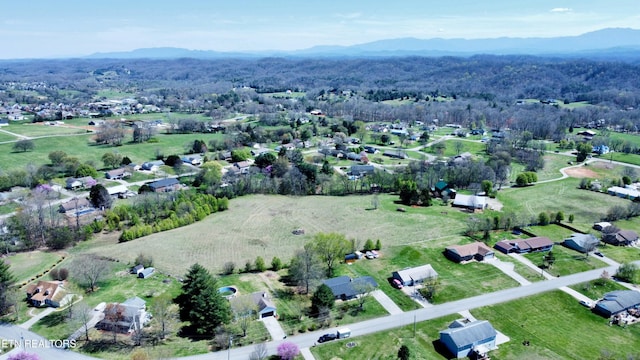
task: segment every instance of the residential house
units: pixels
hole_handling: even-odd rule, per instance
[[[119,185],[111,187],[107,188],[109,195],[115,198],[126,198],[128,193],[130,193],[126,185]]]
[[[128,298],[124,303],[111,303],[106,306],[104,310],[104,317],[96,326],[96,328],[104,330],[115,330],[122,333],[129,333],[140,328],[149,322],[150,317],[146,310],[146,302],[142,299],[138,297]]]
[[[472,129],[471,131],[471,135],[478,135],[482,136],[486,135],[487,131],[481,128],[477,128],[479,129]]]
[[[270,151],[270,149],[266,148],[255,148],[251,150],[251,152],[252,156],[256,157],[262,154],[266,153]]]
[[[376,168],[372,165],[352,165],[350,169],[349,174],[355,176],[363,176],[368,174],[372,174]]]
[[[119,179],[129,178],[132,175],[127,168],[117,168],[119,169],[115,169],[105,172],[105,178],[112,180]]]
[[[591,251],[598,245],[599,241],[593,234],[587,234],[573,233],[570,238],[565,239],[562,244],[567,247],[583,253]]]
[[[452,206],[457,207],[461,207],[466,208],[472,210],[485,210],[488,206],[488,197],[484,196],[470,195],[460,194],[456,194],[455,198],[453,202]]]
[[[474,242],[469,244],[463,245],[457,245],[446,247],[445,252],[445,256],[453,261],[460,263],[461,262],[465,262],[473,260],[482,261],[486,259],[493,259],[495,255],[494,251],[490,247],[485,244],[481,242]]]
[[[240,310],[239,308],[243,306],[248,302],[255,304],[255,312],[259,321],[267,317],[273,317],[277,316],[277,310],[275,305],[266,292],[260,291],[246,295],[230,298],[230,304],[232,308]]]
[[[635,231],[629,230],[621,230],[617,232],[609,234],[603,234],[602,238],[603,242],[614,245],[621,246],[626,246],[630,245],[634,243],[638,240],[638,235]]]
[[[430,279],[437,278],[438,274],[432,267],[430,264],[428,264],[421,266],[412,268],[408,268],[401,270],[396,271],[392,273],[392,277],[398,280],[405,286],[412,286],[417,284],[422,283],[426,280]]]
[[[369,286],[373,289],[377,288],[378,286],[377,282],[370,276],[365,276],[353,279],[348,276],[341,276],[339,277],[323,280],[323,284],[327,285],[331,290],[335,298],[335,299],[348,300],[356,298],[358,295],[362,294],[364,289]]]
[[[202,165],[203,159],[201,155],[197,154],[188,154],[190,155],[185,155],[180,159],[183,163],[191,165],[196,166]]]
[[[91,209],[93,209],[93,207],[89,200],[85,198],[74,198],[69,201],[61,204],[59,207],[59,212],[64,213],[75,213]]]
[[[155,268],[151,267],[149,267],[142,269],[138,274],[138,278],[146,279],[147,278],[151,276],[155,273]]]
[[[252,162],[246,161],[241,161],[233,164],[232,169],[236,174],[248,174],[250,169],[251,163]]]
[[[86,177],[76,178],[70,178],[66,179],[66,189],[73,190],[84,188],[90,188],[98,183],[97,182],[97,181],[90,176],[84,176]]]
[[[362,160],[362,156],[358,153],[352,152],[347,152],[346,154],[346,158],[349,160],[356,161],[360,161]]]
[[[153,192],[169,192],[176,191],[180,189],[180,184],[178,180],[174,178],[167,178],[163,179],[149,183],[148,185]]]
[[[495,244],[494,248],[506,254],[511,253],[522,253],[537,252],[548,251],[552,250],[553,244],[554,244],[549,238],[545,237],[532,237],[532,238],[516,240],[503,240]]]
[[[607,189],[607,193],[611,195],[613,195],[626,199],[633,200],[636,198],[640,197],[640,191],[634,188],[628,187],[622,187],[614,186]]]
[[[438,197],[442,197],[449,188],[449,187],[448,183],[442,180],[439,180],[432,189],[432,192]]]
[[[452,162],[457,165],[463,164],[469,162],[473,157],[473,155],[469,152],[464,152],[464,153],[457,155],[452,158]]]
[[[606,154],[610,152],[610,148],[608,146],[601,144],[602,145],[593,146],[592,148],[592,152],[599,154],[597,155],[602,155]]]
[[[451,353],[456,358],[486,358],[488,351],[492,350],[497,348],[496,343],[497,332],[489,322],[485,320],[480,320],[470,321],[466,319],[454,321],[446,330],[440,331],[440,336],[439,340]]]
[[[141,166],[141,170],[152,171],[157,171],[160,167],[164,165],[164,162],[161,160],[156,160],[158,161],[144,162]]]
[[[26,290],[27,302],[34,307],[52,307],[56,308],[60,306],[59,302],[62,295],[60,289],[61,286],[59,282],[39,281],[35,284],[29,285]]]
[[[398,159],[406,159],[409,157],[408,156],[405,151],[399,150],[385,150],[383,154],[385,156]]]
[[[592,311],[605,317],[610,317],[631,309],[640,309],[640,292],[633,290],[617,290],[604,294],[603,298],[597,302]]]
[[[611,226],[612,224],[608,222],[598,222],[593,225],[593,229],[598,230],[596,231],[601,231],[605,228]]]

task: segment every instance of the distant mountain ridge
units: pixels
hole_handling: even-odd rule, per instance
[[[287,51],[224,52],[209,50],[191,50],[180,48],[167,47],[138,49],[126,52],[96,53],[86,58],[151,58],[160,59],[183,58],[251,58],[272,56],[293,57],[345,57],[408,56],[468,56],[481,54],[498,55],[535,55],[600,57],[607,56],[640,58],[640,30],[627,28],[608,28],[575,36],[544,38],[514,38],[508,37],[477,39],[450,39],[436,38],[428,39],[406,38],[388,39],[348,46],[317,46],[307,49]]]

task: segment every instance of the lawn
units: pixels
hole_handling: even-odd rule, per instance
[[[581,293],[595,301],[602,298],[604,294],[612,291],[621,290],[629,290],[623,286],[612,280],[597,279],[591,281],[570,286],[573,289]]]
[[[601,242],[597,250],[606,256],[620,263],[624,263],[629,262],[640,260],[640,248],[636,247],[632,247],[618,246],[611,245]]]
[[[616,153],[610,153],[603,156],[603,158],[609,159],[620,162],[632,164],[636,165],[640,165],[640,155],[632,154],[627,154],[619,152],[614,152]]]
[[[587,257],[583,254],[560,245],[554,246],[552,251],[556,260],[550,268],[544,268],[545,271],[554,276],[563,276],[586,271],[595,269],[607,266],[607,264],[600,260],[591,256]],[[531,261],[534,264],[538,266],[542,264],[542,258],[548,253],[540,252],[524,254],[524,257]]]
[[[100,254],[107,253],[123,262],[131,261],[141,251],[154,257],[156,267],[167,273],[182,276],[193,263],[197,262],[218,273],[226,262],[230,261],[242,268],[247,260],[254,261],[258,255],[269,261],[276,255],[285,262],[289,261],[294,252],[299,249],[318,232],[336,232],[363,243],[367,239],[380,239],[384,248],[400,245],[427,243],[445,237],[460,233],[465,229],[464,220],[467,214],[446,208],[449,216],[443,217],[441,212],[444,208],[440,206],[424,208],[406,208],[406,212],[397,211],[398,205],[393,202],[398,198],[392,195],[379,195],[380,205],[377,210],[370,210],[373,196],[357,196],[337,197],[319,196],[297,197],[253,195],[234,199],[229,203],[229,210],[214,214],[201,221],[190,226],[156,234],[125,243],[117,243],[117,234],[104,241],[96,241],[83,245],[81,249]],[[303,235],[293,235],[292,230],[301,228],[307,232]]]
[[[489,320],[495,328],[511,338],[510,342],[500,345],[498,350],[489,352],[492,359],[596,359],[604,350],[614,355],[610,358],[623,359],[629,354],[638,355],[637,341],[640,336],[640,326],[631,326],[624,328],[607,325],[607,320],[591,312],[580,305],[576,299],[561,291],[555,291],[492,306],[477,309],[470,311],[476,318]],[[530,342],[530,346],[521,345],[525,340]]]
[[[317,360],[330,360],[345,359],[354,360],[387,359],[396,359],[399,348],[403,345],[409,347],[412,360],[421,360],[444,359],[436,350],[433,342],[439,338],[439,331],[447,328],[449,324],[462,316],[454,314],[436,319],[417,323],[414,334],[414,325],[396,328],[392,330],[354,338],[347,341],[355,343],[356,347],[345,347],[346,341],[342,340],[327,343],[310,348],[313,355]]]
[[[7,130],[14,133],[30,137],[36,137],[65,135],[80,134],[87,133],[87,129],[82,129],[66,125],[45,125],[45,123],[23,123],[21,124],[12,124],[5,128]]]
[[[560,242],[569,237],[575,232],[555,224],[550,224],[545,226],[535,226],[527,227],[526,229],[537,236],[541,236],[549,238],[553,242]]]
[[[16,136],[0,131],[0,143],[12,141],[19,140]],[[0,127],[0,130],[9,130],[5,128],[7,127]]]
[[[33,251],[31,252],[24,252],[10,255],[8,258],[4,258],[5,261],[10,264],[10,269],[16,279],[16,283],[20,284],[29,280],[40,274],[43,274],[45,270],[49,269],[60,260],[64,258],[63,254],[55,252],[43,251]]]
[[[526,219],[536,218],[540,212],[555,213],[562,211],[567,219],[571,213],[575,216],[575,226],[582,228],[590,228],[594,222],[598,222],[612,206],[617,205],[628,206],[629,201],[605,194],[578,189],[579,179],[570,178],[563,180],[535,185],[523,188],[510,188],[499,191],[497,197],[504,205],[503,211],[512,211]],[[597,206],[588,206],[584,204],[597,204]]]

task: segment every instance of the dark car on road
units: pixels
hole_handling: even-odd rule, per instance
[[[334,340],[338,337],[337,336],[335,333],[328,333],[323,335],[318,339],[319,344],[320,343],[321,343]]]

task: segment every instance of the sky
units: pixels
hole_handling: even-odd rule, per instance
[[[113,0],[105,1],[83,0],[4,0],[0,6],[0,59],[69,57],[90,55],[99,52],[129,51],[140,48],[175,47],[197,50],[236,51],[297,50],[323,45],[354,45],[378,40],[410,37],[422,39],[441,38],[552,37],[577,35],[605,28],[640,28],[640,7],[637,0],[483,0],[406,0],[402,1],[380,0],[171,0]]]

